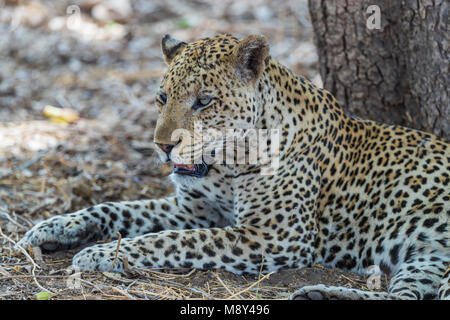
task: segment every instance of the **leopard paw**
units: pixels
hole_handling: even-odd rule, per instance
[[[292,300],[336,300],[337,298],[331,296],[327,290],[327,286],[323,285],[317,285],[313,286],[306,286],[299,289],[292,294],[290,298]]]
[[[308,286],[303,287],[296,291],[291,295],[290,299],[295,300],[360,300],[387,299],[391,299],[395,298],[388,294],[383,292],[371,292],[362,290],[343,287],[334,286],[330,286],[319,284],[320,285]]]
[[[49,252],[74,248],[87,243],[101,238],[101,231],[96,223],[80,213],[74,213],[54,217],[39,223],[29,230],[17,244],[19,246],[24,247],[28,246],[39,247],[45,252]]]
[[[105,272],[123,272],[123,264],[122,262],[123,256],[120,252],[115,260],[116,252],[116,241],[110,243],[95,245],[84,249],[75,255],[72,263],[74,267],[80,270],[85,271],[96,271],[94,270]]]

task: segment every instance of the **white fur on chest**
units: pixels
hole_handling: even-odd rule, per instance
[[[231,179],[224,179],[222,173],[214,172],[215,171],[209,173],[207,177],[201,178],[186,176],[182,176],[174,173],[170,175],[170,177],[176,187],[177,195],[182,195],[183,190],[198,192],[206,196],[198,201],[201,201],[204,206],[215,212],[219,212],[223,219],[229,222],[229,224],[233,224],[234,218],[234,206],[233,191],[231,183]]]

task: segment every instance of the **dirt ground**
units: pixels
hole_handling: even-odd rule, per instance
[[[14,250],[14,245],[30,227],[43,219],[107,201],[133,200],[164,197],[174,190],[167,178],[171,168],[159,162],[153,148],[153,130],[157,117],[154,102],[156,88],[165,68],[158,45],[166,32],[186,42],[219,33],[231,33],[241,37],[251,34],[265,34],[271,42],[271,54],[294,71],[321,85],[306,0],[284,1],[255,0],[223,1],[204,0],[186,1],[163,0],[149,1],[115,1],[119,7],[109,7],[105,1],[21,1],[7,0],[0,3],[0,156],[0,299],[35,299],[37,293],[48,292],[51,299],[285,299],[296,287],[320,283],[367,289],[366,277],[319,266],[297,270],[288,270],[269,275],[239,276],[226,272],[187,270],[137,270],[125,275],[95,272],[77,273],[69,268],[74,251],[45,255],[37,251],[25,253]],[[48,105],[70,109],[80,114],[80,120],[70,123],[45,117],[42,110]]]

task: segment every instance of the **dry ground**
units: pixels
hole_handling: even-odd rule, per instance
[[[284,299],[298,286],[321,283],[366,288],[366,277],[318,266],[295,271],[284,271],[268,276],[239,276],[226,272],[206,272],[195,270],[138,270],[126,275],[92,272],[73,274],[68,268],[74,252],[62,252],[49,255],[33,252],[27,256],[13,249],[13,245],[36,222],[54,215],[73,211],[102,202],[164,197],[173,191],[167,177],[171,169],[157,161],[151,141],[156,118],[154,103],[155,89],[165,67],[160,54],[159,43],[162,35],[169,33],[186,41],[225,32],[243,36],[256,33],[267,35],[272,44],[272,54],[297,73],[302,74],[320,85],[311,29],[305,0],[291,1],[178,1],[166,0],[133,2],[133,11],[128,12],[126,6],[120,9],[102,8],[103,1],[44,1],[6,1],[0,11],[0,183],[0,299],[34,299],[37,293],[46,291],[52,294],[50,299],[215,299],[219,298]],[[46,104],[78,111],[82,118],[73,124],[53,123],[44,117],[41,112]],[[73,23],[71,14],[80,9],[80,24]]]

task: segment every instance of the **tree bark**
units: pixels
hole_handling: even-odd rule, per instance
[[[319,56],[320,72],[325,88],[332,92],[343,106],[347,113],[380,122],[402,125],[431,132],[450,141],[450,83],[449,73],[450,61],[449,38],[449,0],[308,0]],[[368,29],[367,21],[372,14],[366,11],[371,4],[380,7],[381,19],[380,29]]]

